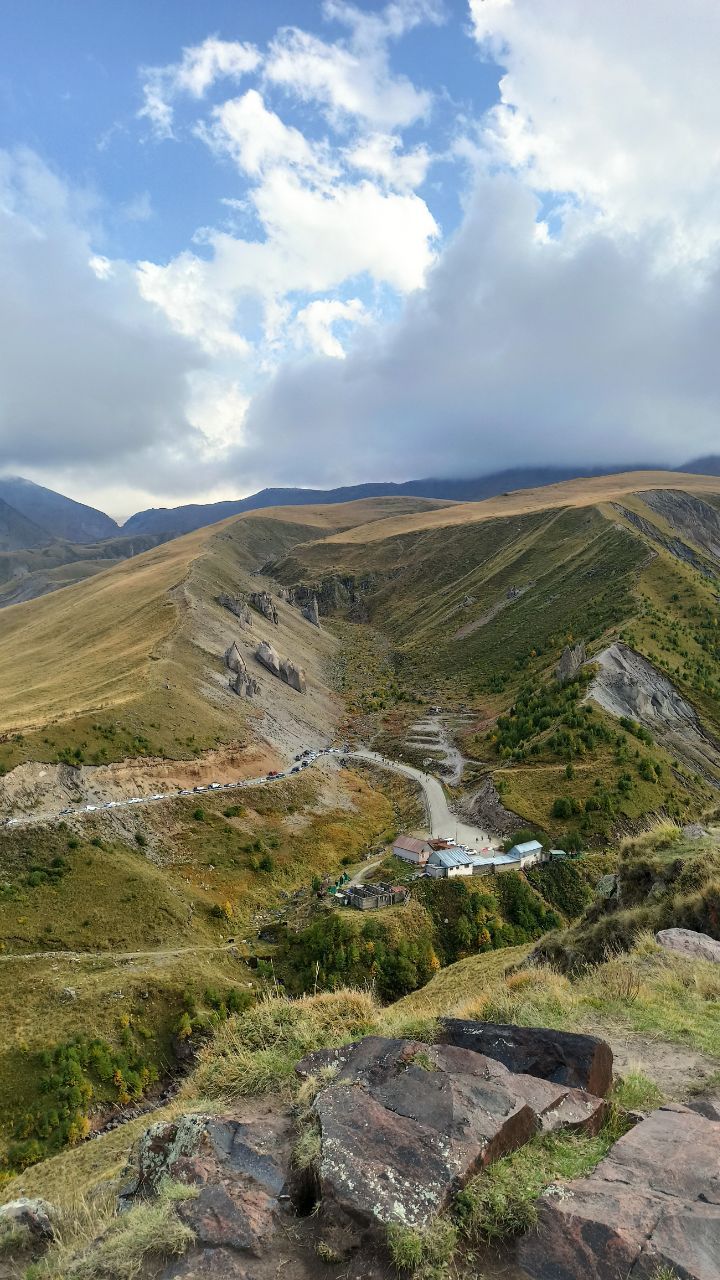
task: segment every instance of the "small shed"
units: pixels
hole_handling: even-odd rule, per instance
[[[425,839],[399,835],[394,842],[392,850],[393,855],[407,862],[422,866],[426,864],[432,851],[430,842]]]

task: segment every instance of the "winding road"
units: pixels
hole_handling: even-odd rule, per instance
[[[108,812],[185,797],[200,798],[218,793],[272,783],[315,764],[319,759],[357,758],[410,778],[418,783],[423,791],[431,836],[448,838],[479,852],[493,852],[498,846],[489,833],[480,828],[462,821],[450,810],[443,786],[437,778],[410,765],[386,758],[364,747],[343,754],[336,748],[320,748],[278,774],[226,783],[215,783],[137,797],[66,807],[54,813],[28,814],[3,820],[6,827],[37,825],[59,820],[65,817]]]
[[[462,821],[450,810],[444,789],[437,778],[410,765],[386,758],[363,747],[349,753],[353,757],[366,760],[383,768],[408,777],[418,782],[423,791],[431,836],[452,839],[458,843],[482,852],[497,849],[498,843],[486,831]]]

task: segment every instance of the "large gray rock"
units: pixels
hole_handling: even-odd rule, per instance
[[[280,678],[287,684],[301,694],[306,692],[306,678],[304,670],[289,659],[283,659],[280,664]]]
[[[673,1103],[658,1110],[620,1139],[590,1177],[549,1188],[539,1201],[539,1227],[520,1241],[519,1261],[533,1280],[655,1280],[660,1274],[672,1274],[680,1280],[717,1280],[720,1270],[720,1124]]]
[[[500,1024],[461,1019],[443,1018],[440,1022],[440,1042],[468,1049],[498,1060],[510,1071],[528,1074],[559,1084],[584,1089],[595,1096],[604,1097],[612,1085],[613,1056],[609,1044],[598,1037],[543,1028]]]
[[[319,627],[319,614],[317,598],[314,594],[309,601],[303,605],[301,612],[303,616],[314,625]]]
[[[268,620],[275,625],[279,625],[279,614],[272,598],[267,591],[250,593],[250,604]]]
[[[281,674],[281,665],[279,655],[273,646],[267,641],[262,641],[256,650],[255,656],[258,661],[264,666],[274,675],[280,678]]]
[[[337,1067],[337,1080],[319,1093],[314,1105],[321,1132],[321,1153],[318,1172],[324,1214],[331,1219],[376,1226],[397,1220],[418,1227],[449,1203],[455,1192],[479,1169],[528,1141],[536,1132],[570,1128],[596,1133],[604,1117],[605,1103],[583,1091],[510,1072],[497,1061],[465,1049],[380,1037],[368,1037],[355,1046],[308,1055],[298,1066],[299,1074],[312,1074],[325,1065]]]
[[[695,960],[703,960],[720,963],[720,942],[705,934],[682,928],[670,928],[658,932],[655,936],[658,943],[664,948]]]
[[[225,664],[228,669],[234,672],[239,673],[246,670],[246,665],[235,640],[226,651],[224,657]]]
[[[218,603],[223,607],[229,610],[239,621],[242,627],[252,627],[252,617],[245,601],[242,596],[233,596],[227,593],[220,593],[217,598]]]
[[[561,683],[565,683],[576,675],[586,660],[586,652],[584,644],[580,642],[572,647],[566,646],[556,667],[555,674],[557,680]]]

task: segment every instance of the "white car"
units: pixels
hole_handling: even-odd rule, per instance
[[[85,807],[85,811],[95,811],[98,807],[97,805],[89,804],[88,803]]]
[[[216,789],[220,789],[221,786],[222,785],[216,782],[214,782],[210,784],[208,789],[214,790]]]
[[[141,803],[142,801],[140,797],[133,797],[135,798],[131,798],[126,802],[129,804],[134,804]]]
[[[164,793],[154,793],[150,798],[154,800],[158,800],[164,798]]]

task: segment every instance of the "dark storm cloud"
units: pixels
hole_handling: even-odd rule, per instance
[[[143,470],[143,457],[173,451],[187,452],[196,436],[186,419],[187,374],[203,362],[196,349],[172,332],[164,318],[140,298],[131,269],[96,261],[95,271],[90,265],[93,250],[84,224],[89,216],[69,190],[33,154],[0,155],[0,330],[0,454],[4,469],[77,465],[102,470],[121,464],[127,477]]]
[[[282,369],[252,403],[246,425],[243,471],[284,483],[334,482],[367,477],[475,474],[516,464],[562,462],[575,465],[656,461],[672,464],[719,447],[720,369],[717,359],[720,301],[717,270],[700,280],[682,267],[658,269],[653,244],[638,238],[619,239],[592,232],[548,244],[537,234],[537,200],[512,177],[481,178],[460,231],[431,274],[425,291],[412,296],[399,323],[363,341],[344,361],[322,359]],[[272,440],[272,465],[268,466],[267,441]]]

